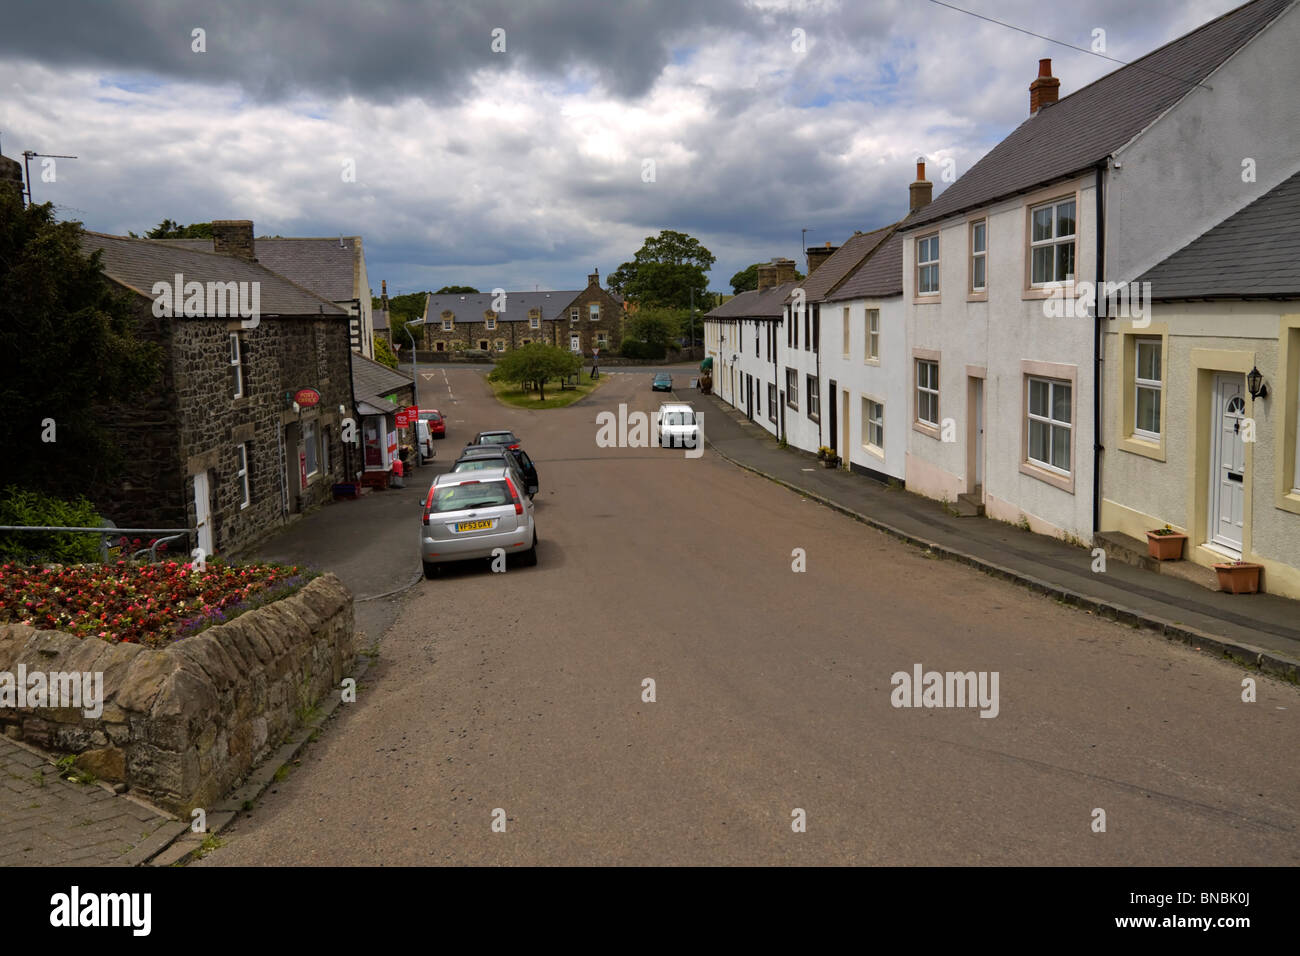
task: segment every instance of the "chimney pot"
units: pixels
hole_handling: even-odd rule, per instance
[[[909,185],[909,214],[917,211],[930,203],[933,193],[933,184],[925,179],[925,164],[923,159],[919,158],[917,162],[917,180]]]
[[[1039,77],[1051,77],[1051,58],[1044,58],[1039,60]]]

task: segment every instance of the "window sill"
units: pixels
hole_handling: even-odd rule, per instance
[[[917,305],[941,304],[941,298],[940,293],[929,293],[927,294],[915,294],[912,300],[912,304]]]
[[[1039,480],[1074,495],[1074,473],[1060,474],[1026,460],[1021,460],[1019,468],[1020,473]]]
[[[1288,493],[1278,495],[1275,504],[1278,509],[1295,514],[1300,515],[1300,491],[1293,490]]]
[[[967,302],[988,302],[988,292],[986,288],[984,290],[968,292],[966,299]]]
[[[1129,435],[1119,441],[1118,446],[1121,450],[1137,455],[1163,462],[1166,458],[1163,442],[1159,442],[1133,435]]]
[[[885,459],[885,454],[883,449],[873,444],[866,444],[861,446],[862,450],[866,453],[882,461],[882,463]]]
[[[934,425],[919,421],[914,420],[911,428],[915,431],[939,441],[942,440],[941,435],[940,426]]]
[[[863,366],[881,367],[881,361],[879,357],[873,358],[864,358]]]
[[[1023,289],[1021,296],[1022,300],[1043,300],[1058,295],[1064,298],[1073,299],[1076,295],[1074,279],[1064,283],[1057,283],[1053,287],[1037,286],[1029,286]]]

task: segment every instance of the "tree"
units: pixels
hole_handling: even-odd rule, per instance
[[[632,262],[623,263],[606,277],[608,287],[643,306],[686,309],[690,306],[693,292],[696,304],[702,302],[707,291],[707,273],[716,260],[712,253],[700,244],[698,240],[684,233],[663,229],[658,236],[648,236]]]
[[[209,239],[213,238],[211,222],[190,224],[183,226],[169,219],[163,220],[159,225],[145,234],[144,238],[151,239],[187,238]],[[139,238],[134,232],[128,232],[129,237]]]
[[[502,354],[488,378],[492,380],[517,384],[523,389],[537,387],[540,401],[545,399],[544,391],[545,383],[552,378],[563,378],[577,373],[581,367],[581,357],[575,353],[555,346],[542,343],[530,343]]]
[[[438,290],[435,294],[480,294],[478,289],[468,286],[444,286]]]
[[[389,297],[389,320],[393,343],[398,346],[408,346],[410,341],[405,332],[405,324],[412,319],[422,317],[428,293],[420,291]],[[372,296],[372,310],[377,311],[381,309],[382,299]],[[413,330],[415,340],[418,346],[420,335]]]
[[[386,338],[377,334],[373,336],[375,360],[395,370],[398,366],[398,358],[389,344]]]
[[[655,309],[648,308],[638,312],[628,321],[627,336],[636,341],[653,346],[666,346],[676,344],[676,340],[681,333],[682,319],[690,313],[677,310]]]
[[[88,257],[80,250],[81,223],[55,221],[51,203],[23,207],[17,191],[0,188],[0,371],[0,448],[5,449],[0,469],[0,486],[13,485],[71,497],[116,479],[124,454],[104,423],[109,406],[126,403],[159,387],[162,352],[158,345],[136,339],[136,298],[104,277],[99,252]]]

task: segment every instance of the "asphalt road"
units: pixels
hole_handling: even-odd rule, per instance
[[[596,413],[624,402],[646,411],[658,405],[647,375],[611,375],[601,390],[569,409],[533,412],[500,407],[474,370],[453,369],[445,382],[453,408],[450,446],[482,427],[513,427],[539,465],[539,565],[498,575],[477,567],[411,587],[355,705],[346,705],[294,771],[228,832],[226,845],[198,864],[990,864],[1300,864],[1299,690],[1259,675],[1256,703],[1242,702],[1242,669],[1149,634],[1095,618],[962,566],[937,560],[711,456],[690,460],[677,450],[596,447]],[[891,674],[924,670],[998,672],[998,713],[986,719],[974,708],[893,707]],[[415,559],[417,511],[370,523],[370,535]],[[792,571],[793,549],[806,552],[806,572]],[[495,809],[505,811],[505,833],[492,830]],[[791,829],[796,809],[806,815],[806,833]],[[646,678],[655,680],[655,702],[642,700]]]

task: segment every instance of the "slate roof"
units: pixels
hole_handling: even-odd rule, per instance
[[[150,299],[154,299],[153,287],[156,282],[174,283],[176,273],[183,274],[184,281],[213,282],[259,282],[260,307],[261,316],[289,315],[294,316],[322,315],[333,316],[347,315],[345,310],[262,265],[239,258],[152,240],[128,238],[92,232],[82,232],[81,247],[86,254],[102,248],[104,271],[110,278]]]
[[[371,360],[360,354],[354,353],[352,371],[353,386],[358,402],[365,401],[378,408],[382,408],[389,404],[383,396],[413,384],[413,379],[396,371],[381,363]]]
[[[920,226],[1083,171],[1118,150],[1192,90],[1242,46],[1284,12],[1296,0],[1253,0],[1099,79],[1029,117],[904,227]]]
[[[739,293],[706,314],[704,318],[723,319],[779,319],[783,316],[784,305],[789,295],[799,284],[795,281],[790,281],[768,288],[762,292],[750,291]]]
[[[904,239],[901,231],[895,231],[878,249],[824,301],[838,301],[860,298],[877,298],[903,294],[902,276]]]
[[[887,238],[897,224],[893,224],[867,233],[857,233],[842,245],[802,282],[807,303],[824,301],[829,293]]]
[[[359,274],[357,258],[361,248],[361,237],[254,238],[254,255],[259,263],[322,296],[336,302],[349,301],[356,296],[356,278]],[[196,250],[213,251],[213,241],[209,239],[164,239],[150,241]]]
[[[563,290],[559,291],[506,292],[505,310],[496,314],[500,321],[528,321],[530,309],[539,308],[543,320],[560,318],[561,314],[584,290]],[[489,292],[473,294],[430,294],[426,302],[425,318],[431,327],[441,322],[441,314],[445,309],[453,312],[459,321],[482,321],[484,312],[492,310],[494,295]]]
[[[1227,218],[1138,278],[1152,283],[1151,294],[1155,299],[1186,299],[1268,297],[1300,298],[1300,173],[1297,173],[1234,215]]]
[[[389,310],[377,309],[372,312],[373,329],[377,332],[388,331],[390,327],[389,314]]]

